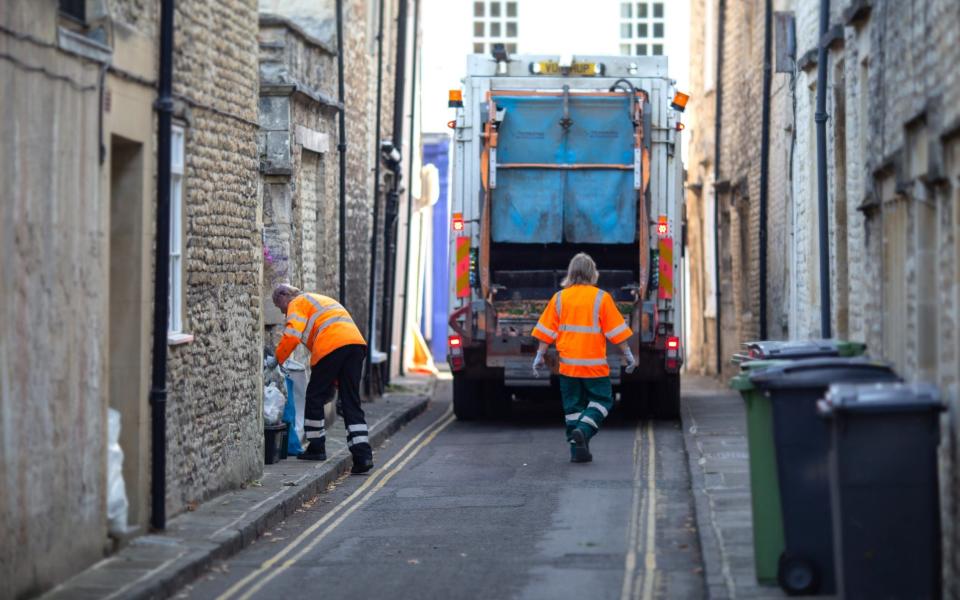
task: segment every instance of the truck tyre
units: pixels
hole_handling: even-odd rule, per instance
[[[505,419],[509,417],[512,411],[512,404],[510,396],[502,380],[496,379],[486,381],[483,387],[484,405],[487,417],[491,419]]]
[[[652,400],[652,411],[654,419],[672,420],[676,420],[680,418],[680,375],[675,373],[667,375],[654,386],[654,392]]]
[[[638,382],[621,383],[620,402],[618,406],[619,413],[625,418],[629,420],[639,420],[649,416],[649,400],[650,396],[647,389],[652,385],[646,382]]]
[[[453,378],[453,404],[454,412],[458,420],[468,421],[480,419],[484,413],[484,400],[482,392],[482,382],[468,379],[464,373],[454,373]]]

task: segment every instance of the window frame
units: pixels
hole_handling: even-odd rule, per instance
[[[170,186],[170,243],[168,257],[169,299],[167,336],[176,336],[184,332],[184,303],[185,299],[184,278],[184,195],[186,127],[182,123],[174,122],[171,127],[170,163],[171,167]]]

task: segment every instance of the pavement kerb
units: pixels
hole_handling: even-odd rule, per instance
[[[202,506],[218,502],[223,496],[212,497],[195,512],[184,513],[170,520],[166,531],[133,539],[126,547],[68,579],[43,595],[42,599],[79,598],[120,598],[137,600],[169,597],[215,564],[236,554],[299,509],[303,503],[321,493],[351,468],[352,458],[345,448],[335,453],[317,469],[297,480],[295,485],[283,488],[250,508],[232,522],[212,531],[216,523],[208,524]],[[392,435],[426,410],[436,388],[436,380],[432,377],[429,382],[418,382],[415,393],[385,394],[384,399],[394,396],[415,397],[411,403],[386,416],[371,428],[370,441],[374,448],[381,446]],[[129,581],[131,570],[124,566],[125,562],[145,563],[142,554],[158,554],[157,565]]]
[[[736,583],[727,563],[723,558],[725,554],[722,544],[722,536],[717,533],[717,516],[710,494],[706,493],[706,479],[700,461],[704,453],[696,438],[697,424],[687,403],[681,398],[681,423],[695,507],[695,517],[699,535],[701,555],[704,565],[704,576],[707,598],[711,600],[730,599],[736,598]],[[716,382],[718,387],[723,385],[718,378]]]

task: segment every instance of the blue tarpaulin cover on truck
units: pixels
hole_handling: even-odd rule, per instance
[[[493,242],[528,243],[633,243],[637,233],[637,194],[634,188],[634,132],[628,109],[628,98],[624,96],[579,96],[571,94],[569,100],[569,118],[573,121],[567,132],[561,125],[564,114],[563,96],[534,95],[528,96],[511,95],[499,96],[494,92],[493,99],[506,112],[499,130],[496,185],[492,192],[491,232]]]

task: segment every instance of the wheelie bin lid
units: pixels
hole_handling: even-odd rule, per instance
[[[749,380],[757,387],[763,389],[788,389],[825,388],[834,383],[855,382],[900,381],[890,364],[861,357],[849,358],[835,357],[790,361],[752,373]]]
[[[785,341],[771,340],[751,341],[743,344],[747,352],[747,359],[799,359],[821,357],[832,357],[839,356],[846,357],[862,355],[867,347],[863,343],[831,339],[812,339],[810,340],[793,340]]]
[[[739,391],[748,391],[756,388],[750,380],[751,373],[765,369],[785,363],[790,361],[779,359],[764,359],[762,360],[748,360],[739,363],[740,373],[732,377],[729,383],[730,388]]]
[[[885,382],[864,384],[837,384],[831,385],[824,399],[818,403],[818,412],[823,416],[831,416],[836,413],[882,413],[943,411],[945,407],[938,388],[930,383],[915,383]]]

